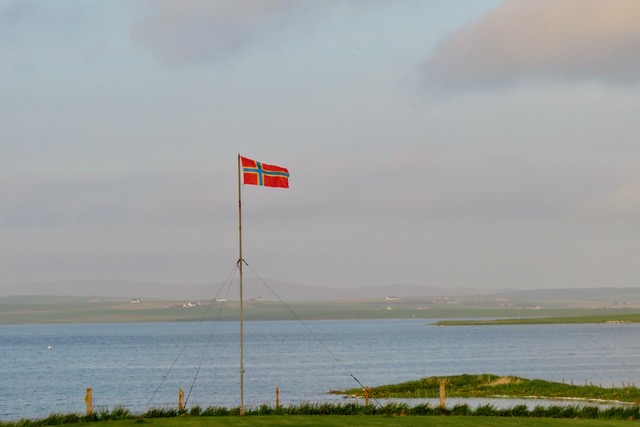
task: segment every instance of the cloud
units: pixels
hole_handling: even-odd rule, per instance
[[[634,84],[640,82],[640,2],[636,0],[506,0],[497,8],[478,21],[463,28],[440,44],[427,61],[426,70],[428,84],[442,87],[477,87],[502,85],[525,79],[560,80],[596,80],[609,83],[624,84]]]
[[[640,175],[636,172],[623,177],[613,188],[594,199],[585,207],[586,214],[595,219],[615,220],[619,221],[622,220],[637,221],[640,217],[640,202],[637,197],[640,190]]]
[[[261,37],[267,31],[284,28],[291,20],[291,12],[297,8],[297,3],[292,0],[220,0],[216,1],[202,0],[158,0],[149,3],[151,14],[134,28],[133,35],[134,41],[151,50],[156,57],[162,61],[170,64],[196,62],[207,62],[226,58],[246,48]]]
[[[229,206],[233,206],[233,189],[223,192],[211,188],[211,183],[220,177],[183,172],[179,174],[168,173],[116,176],[101,176],[77,174],[66,176],[54,176],[50,175],[32,176],[19,175],[5,176],[6,182],[0,185],[0,230],[38,230],[55,229],[73,226],[105,227],[115,225],[122,227],[138,227],[142,224],[164,226],[171,225],[182,226],[186,224],[199,226],[214,220],[225,220],[225,213],[220,212],[222,200],[229,199]]]
[[[207,63],[225,60],[242,53],[261,43],[268,43],[269,53],[282,49],[282,45],[298,38],[301,32],[306,32],[338,9],[356,13],[386,4],[379,0],[364,2],[356,0],[326,0],[322,2],[303,2],[292,0],[179,0],[149,0],[148,5],[148,14],[132,30],[133,43],[150,50],[156,59],[170,65],[194,63]]]

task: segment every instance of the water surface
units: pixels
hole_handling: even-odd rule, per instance
[[[245,322],[245,405],[274,404],[276,386],[280,391],[280,402],[285,405],[327,400],[342,401],[342,397],[326,394],[331,390],[359,387],[357,380],[368,387],[438,375],[494,373],[579,384],[592,383],[607,387],[631,383],[640,385],[640,324],[594,325],[520,325],[443,327],[429,326],[430,319],[405,320],[306,321]],[[111,408],[120,405],[139,413],[149,407],[177,406],[178,389],[182,387],[188,397],[187,405],[236,407],[239,403],[239,326],[235,322],[203,323],[161,323],[0,325],[0,419],[33,418],[61,412],[84,412],[85,388],[92,387],[96,408]]]

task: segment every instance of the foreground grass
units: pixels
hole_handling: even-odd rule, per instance
[[[553,317],[519,318],[498,319],[476,320],[444,320],[434,323],[438,326],[455,326],[498,325],[519,325],[542,324],[586,324],[629,323],[640,323],[640,314],[634,313],[632,314],[602,315],[590,316],[575,316]]]
[[[431,377],[397,384],[379,386],[369,389],[370,397],[383,398],[435,398],[439,396],[441,378],[446,380],[446,397],[476,398],[481,397],[541,397],[554,399],[567,398],[586,400],[599,400],[635,403],[640,402],[640,389],[631,384],[621,388],[605,388],[598,385],[576,385],[540,380],[533,380],[516,377],[502,377],[490,374],[476,375],[465,375],[444,377]],[[352,389],[334,393],[363,397],[365,392],[361,389]]]
[[[231,426],[242,425],[321,425],[325,426],[382,425],[443,425],[469,426],[486,425],[506,426],[523,424],[526,417],[526,425],[554,426],[576,425],[577,420],[597,422],[601,425],[620,425],[613,421],[640,420],[640,407],[634,406],[601,408],[594,406],[540,406],[530,409],[525,405],[518,405],[511,408],[497,408],[491,405],[484,405],[472,408],[467,403],[443,408],[426,404],[411,406],[404,403],[388,403],[382,406],[353,403],[338,404],[324,403],[308,403],[294,406],[276,408],[266,405],[246,409],[245,416],[239,416],[239,408],[211,407],[204,408],[196,407],[180,412],[175,409],[154,408],[138,416],[122,408],[84,416],[77,414],[53,414],[46,418],[32,420],[22,419],[15,422],[0,422],[0,427],[41,427],[66,425],[83,426],[108,423],[109,427],[147,424],[159,427],[217,425]],[[577,425],[596,425],[586,422]]]
[[[108,427],[136,427],[140,426],[159,427],[197,427],[220,426],[237,427],[252,426],[285,426],[334,427],[377,426],[392,427],[396,426],[407,427],[428,425],[435,427],[502,427],[523,426],[523,420],[517,418],[475,417],[441,417],[437,418],[409,417],[336,416],[331,415],[327,416],[258,416],[211,418],[184,417],[171,419],[157,419],[145,420],[142,424],[132,420],[109,422]],[[531,418],[526,420],[526,426],[531,427],[611,427],[629,426],[629,421],[607,420],[561,419],[540,419]],[[92,427],[96,425],[85,424],[88,427]]]

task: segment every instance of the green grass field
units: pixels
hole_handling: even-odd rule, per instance
[[[465,374],[445,377],[432,377],[396,384],[378,386],[369,389],[370,396],[378,398],[435,398],[439,396],[441,378],[445,380],[446,397],[472,398],[501,396],[526,398],[533,396],[541,398],[558,399],[578,399],[588,401],[606,401],[635,403],[640,402],[640,389],[631,384],[627,384],[623,387],[603,387],[599,384],[577,385],[534,379],[534,380],[516,377],[502,377],[490,374],[476,375]],[[362,397],[364,393],[362,389],[358,388],[335,393]]]
[[[147,424],[157,426],[185,425],[189,426],[212,425],[352,425],[459,425],[569,425],[566,421],[584,420],[586,425],[591,425],[585,420],[595,420],[606,425],[614,420],[626,422],[640,419],[640,406],[613,406],[602,408],[595,406],[537,406],[531,409],[525,405],[517,405],[510,408],[498,408],[492,405],[481,405],[475,408],[465,404],[442,407],[426,404],[408,405],[404,403],[388,403],[384,405],[364,405],[359,403],[333,404],[316,404],[308,403],[294,406],[276,407],[265,405],[245,409],[245,416],[240,416],[240,408],[212,407],[202,408],[197,406],[181,412],[174,408],[153,408],[142,414],[134,414],[122,408],[84,415],[74,413],[64,414],[52,414],[46,418],[5,422],[0,421],[0,427],[44,427],[64,425],[93,425],[98,427],[104,423],[109,423],[109,427],[117,425]]]
[[[438,326],[466,326],[489,325],[514,325],[547,324],[594,324],[617,323],[640,323],[640,313],[635,313],[617,314],[579,316],[547,317],[523,318],[494,319],[480,320],[443,320],[434,324]]]
[[[512,427],[525,425],[529,427],[617,427],[630,425],[630,421],[610,420],[604,420],[525,418],[469,417],[460,416],[447,417],[395,416],[391,417],[381,416],[257,416],[235,417],[183,417],[163,419],[146,419],[141,422],[135,420],[113,421],[94,423],[72,424],[79,427],[99,427],[103,426],[114,427],[204,427],[214,426],[237,427],[276,426],[343,427],[371,426],[398,427],[426,426],[441,427]]]

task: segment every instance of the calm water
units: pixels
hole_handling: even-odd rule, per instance
[[[605,386],[631,382],[640,386],[640,324],[602,325],[546,325],[450,327],[425,326],[430,320],[311,321],[245,322],[245,406],[275,402],[275,388],[279,386],[281,403],[287,405],[310,401],[342,400],[339,396],[326,395],[329,390],[359,387],[353,377],[368,386],[399,382],[427,376],[467,373],[493,373],[583,384],[587,381]],[[178,389],[182,387],[188,397],[187,406],[239,406],[239,369],[238,324],[233,322],[216,323],[154,323],[55,325],[0,325],[0,420],[46,416],[54,412],[84,412],[85,388],[92,387],[96,408],[111,408],[120,405],[139,413],[148,407],[177,406]]]

